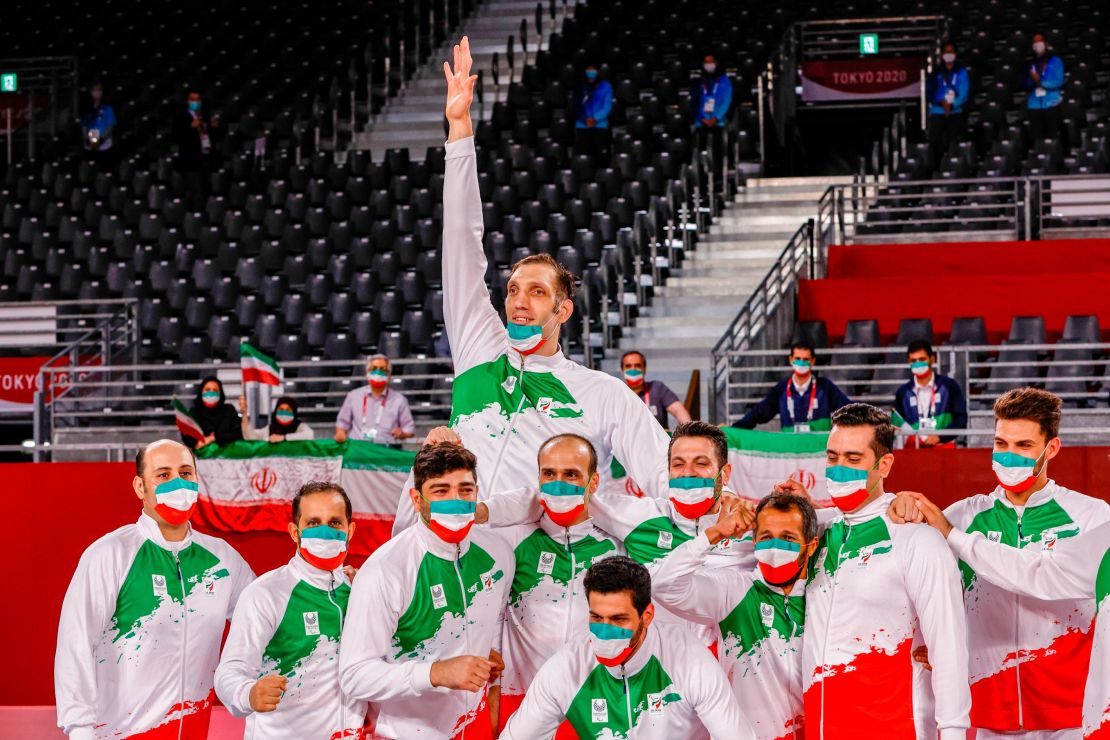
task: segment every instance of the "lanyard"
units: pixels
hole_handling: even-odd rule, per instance
[[[918,402],[918,412],[919,418],[935,418],[936,412],[936,405],[937,389],[935,381],[934,382],[931,388],[928,416],[923,416],[921,412],[919,401]],[[915,391],[915,401],[919,398]]]
[[[721,80],[721,76],[717,76],[716,80],[714,84],[712,92],[711,93],[706,85],[706,81],[704,79],[702,82],[704,97],[710,97],[715,99],[718,88]]]
[[[388,387],[382,394],[379,405],[379,409],[375,423],[375,428],[376,428],[382,417],[388,393]],[[373,391],[369,391],[362,399],[362,428],[366,430],[366,416],[368,400]]]
[[[815,378],[811,378],[810,396],[806,421],[807,423],[812,420],[816,402],[817,387]],[[787,404],[787,412],[790,417],[790,421],[793,421],[793,403],[792,392],[793,380],[789,379],[786,390]]]

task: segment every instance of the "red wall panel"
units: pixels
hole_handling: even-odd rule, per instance
[[[970,275],[1034,275],[1043,273],[1110,272],[1110,239],[1081,239],[1025,242],[970,242],[870,245],[832,245],[829,249],[827,278],[859,278]]]

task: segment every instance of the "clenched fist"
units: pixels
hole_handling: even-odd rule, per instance
[[[269,712],[275,710],[280,702],[286,686],[286,677],[275,674],[261,677],[250,690],[249,697],[249,702],[252,709],[257,712]]]

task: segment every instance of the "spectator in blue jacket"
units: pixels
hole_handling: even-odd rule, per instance
[[[782,432],[828,431],[831,427],[830,419],[832,412],[850,403],[850,399],[829,379],[814,376],[813,368],[816,362],[815,349],[806,342],[794,342],[789,356],[791,376],[778,382],[765,398],[747,411],[741,419],[732,425],[737,428],[752,429],[779,416]]]
[[[589,154],[599,161],[608,163],[610,141],[609,118],[613,102],[613,92],[611,84],[606,80],[600,78],[597,65],[591,64],[586,67],[583,80],[576,91],[574,99],[575,123],[575,146],[577,152]]]
[[[929,103],[929,136],[933,151],[938,157],[948,153],[951,145],[966,128],[965,106],[969,96],[969,77],[966,69],[956,61],[956,46],[950,42],[943,47],[941,62],[928,79],[926,92]]]
[[[1060,123],[1059,106],[1062,101],[1061,91],[1065,81],[1065,71],[1063,62],[1059,57],[1048,51],[1044,35],[1039,33],[1034,35],[1032,44],[1033,56],[1026,73],[1025,87],[1029,92],[1027,99],[1027,113],[1029,117],[1030,132],[1034,141],[1046,138],[1054,138],[1058,136]]]
[[[946,428],[967,429],[968,417],[966,400],[960,385],[950,377],[939,374],[933,369],[936,362],[936,355],[930,343],[924,340],[914,340],[907,346],[907,358],[912,378],[896,390],[892,423],[897,427],[916,430],[919,434],[909,438],[911,444],[920,447],[953,447],[964,442],[963,438],[949,436],[943,437],[930,432]]]
[[[94,82],[89,88],[91,106],[81,118],[81,124],[83,139],[83,147],[87,157],[100,169],[106,171],[112,169],[114,162],[114,133],[117,122],[113,107],[105,102],[103,96],[103,85],[99,82]]]
[[[732,84],[728,76],[720,66],[713,54],[705,54],[702,67],[703,72],[691,91],[690,97],[696,140],[699,151],[711,149],[715,180],[714,187],[716,191],[723,191],[724,175],[724,165],[727,153],[723,151],[723,134],[732,100]]]

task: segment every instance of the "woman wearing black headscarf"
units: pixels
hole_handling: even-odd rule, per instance
[[[243,439],[239,416],[234,407],[227,403],[222,383],[213,375],[203,379],[191,409],[191,414],[200,426],[205,435],[205,441],[201,443],[190,437],[182,435],[183,443],[192,448],[198,448],[214,443],[220,446]]]
[[[277,400],[274,411],[270,414],[270,425],[251,429],[245,396],[240,398],[240,408],[242,415],[242,437],[247,440],[267,440],[272,443],[287,441],[314,439],[314,430],[300,418],[297,402],[290,396],[282,396]]]

